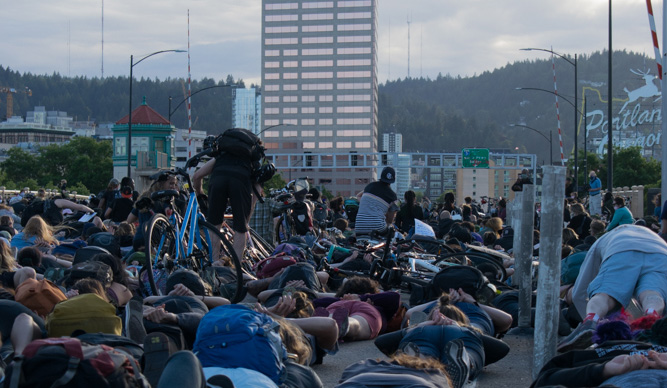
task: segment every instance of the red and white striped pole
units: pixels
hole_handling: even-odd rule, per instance
[[[554,85],[554,89],[556,109],[558,128],[558,132],[560,148],[561,163],[564,167],[564,157],[563,146],[561,126],[560,122],[559,107],[559,100],[557,90],[556,76],[555,67],[555,60],[552,52],[552,65]]]
[[[658,40],[655,23],[653,11],[651,3],[651,0],[646,0],[647,7],[648,11],[648,15],[654,49],[657,65],[659,78],[662,79],[662,66],[661,53],[659,47]]]
[[[191,81],[190,58],[190,39],[189,8],[188,10],[187,16],[188,26],[188,99],[187,103],[188,125],[188,159],[192,158],[192,137],[191,133],[192,131],[191,108]]]

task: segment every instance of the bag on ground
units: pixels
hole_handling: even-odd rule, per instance
[[[75,264],[71,267],[69,275],[66,280],[65,283],[68,288],[75,284],[79,279],[90,278],[100,281],[105,288],[111,285],[113,278],[112,268],[106,263],[95,261],[87,261]]]
[[[253,269],[256,275],[261,279],[271,277],[278,273],[282,269],[297,263],[297,261],[294,257],[290,256],[283,252],[277,255],[268,257],[260,261],[255,265]]]
[[[283,382],[286,375],[286,368],[284,363],[287,358],[287,354],[278,331],[280,325],[267,315],[256,312],[242,305],[224,305],[212,310],[201,319],[193,349],[197,355],[203,367],[218,367],[233,368],[242,367],[258,371],[270,378],[279,385]]]
[[[22,355],[17,358],[14,363],[6,369],[5,387],[18,388],[24,388],[73,387],[77,388],[96,387],[127,388],[149,387],[148,383],[142,374],[136,361],[126,352],[103,345],[94,345],[85,343],[76,338],[51,338],[35,340],[26,347]]]
[[[51,313],[47,316],[46,323],[46,327],[49,337],[71,336],[74,331],[81,330],[87,333],[106,333],[110,334],[121,335],[122,324],[120,317],[116,316],[116,308],[110,303],[95,294],[83,294],[71,298],[57,304]]]
[[[27,279],[16,288],[15,296],[15,300],[41,316],[46,316],[51,312],[56,304],[67,299],[63,292],[55,284],[48,280],[44,279],[40,280],[32,279]]]

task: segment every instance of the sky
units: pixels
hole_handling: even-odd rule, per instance
[[[261,0],[62,0],[1,0],[4,21],[0,26],[3,38],[0,44],[0,65],[25,73],[96,77],[129,76],[130,54],[138,59],[157,50],[188,49],[188,9],[190,22],[190,57],[192,78],[223,80],[230,74],[245,81],[247,85],[260,82],[261,46]],[[378,0],[378,79],[379,83],[408,76],[408,50],[411,76],[435,78],[439,74],[464,77],[477,75],[518,61],[550,58],[547,53],[519,51],[525,47],[550,48],[562,54],[588,54],[608,48],[608,0]],[[645,0],[612,0],[613,49],[639,52],[654,57]],[[188,55],[184,53],[166,53],[149,58],[134,67],[134,77],[187,78]],[[653,0],[659,38],[662,42],[662,1]],[[410,42],[408,46],[408,20],[410,20]]]

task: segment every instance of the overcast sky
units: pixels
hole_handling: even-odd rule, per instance
[[[190,10],[191,73],[194,79],[209,78],[224,79],[228,73],[249,83],[260,81],[261,0],[62,0],[2,0],[3,21],[1,25],[0,65],[22,72],[41,74],[59,73],[64,76],[100,77],[104,67],[104,76],[129,76],[130,53],[138,58],[155,51],[169,49],[187,49],[187,11]],[[608,0],[379,0],[378,67],[380,81],[406,77],[408,73],[408,18],[410,18],[410,76],[435,78],[438,73],[464,76],[472,76],[516,61],[549,58],[547,53],[519,51],[523,47],[551,48],[565,54],[587,54],[608,48]],[[654,56],[651,40],[645,0],[613,0],[613,50],[625,49]],[[168,53],[148,59],[133,69],[135,77],[187,77],[187,54]],[[662,1],[653,1],[659,40],[662,41]],[[102,6],[104,2],[104,53],[102,57]]]

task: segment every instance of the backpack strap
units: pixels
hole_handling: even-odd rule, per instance
[[[12,376],[9,387],[12,388],[19,388],[20,384],[24,381],[24,377],[22,371],[22,364],[25,358],[22,354],[18,356],[14,357],[14,361],[12,365]]]
[[[51,388],[55,388],[66,385],[73,379],[77,372],[78,367],[80,362],[80,359],[76,357],[70,357],[67,370],[63,376],[62,376],[51,385]]]

